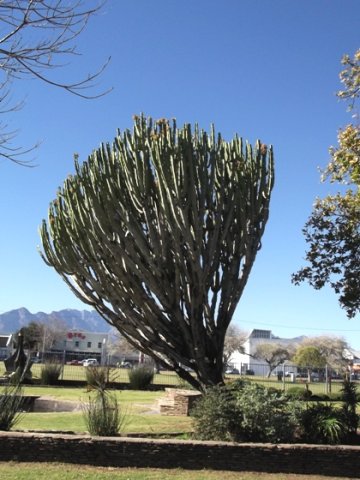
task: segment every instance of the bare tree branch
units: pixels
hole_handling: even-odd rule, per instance
[[[59,88],[84,99],[96,99],[108,93],[111,89],[94,92],[96,81],[109,63],[109,57],[102,66],[93,73],[89,73],[85,78],[65,82],[58,80],[50,73],[68,65],[64,60],[79,54],[76,48],[76,40],[86,27],[90,18],[99,12],[106,0],[74,0],[70,1],[62,0],[6,0],[0,2],[0,69],[2,76],[0,87],[0,105],[8,97],[13,88],[13,80],[22,80],[26,78],[33,78],[50,85]],[[8,132],[6,124],[0,124],[0,155],[19,164],[29,164],[18,158],[35,149],[37,145],[29,148],[11,147],[11,142],[16,135],[16,131]],[[23,103],[1,110],[0,114],[17,111]]]

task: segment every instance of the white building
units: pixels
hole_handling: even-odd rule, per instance
[[[259,344],[277,344],[286,347],[290,346],[294,347],[301,342],[304,337],[300,337],[289,339],[280,338],[272,334],[271,330],[267,330],[253,329],[242,346],[243,350],[242,352],[238,351],[234,352],[230,359],[229,363],[242,374],[251,374],[263,376],[267,375],[269,371],[269,367],[265,360],[260,358],[253,358]],[[297,373],[296,369],[291,362],[287,361],[285,363],[285,372],[283,372],[284,366],[280,366],[275,369],[275,372],[292,373],[296,374]]]
[[[6,335],[2,334],[1,336],[0,334],[0,360],[3,360],[7,358],[12,354],[14,350],[13,339],[13,335],[9,334],[10,335]]]
[[[69,330],[65,332],[63,337],[56,340],[51,348],[51,352],[63,355],[67,361],[68,360],[90,358],[96,358],[99,362],[104,363],[107,353],[108,333],[101,333],[89,332],[78,330]]]

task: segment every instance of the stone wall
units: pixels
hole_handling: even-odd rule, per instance
[[[159,400],[159,410],[162,415],[184,416],[188,416],[192,407],[197,399],[202,395],[199,392],[195,391],[172,388],[165,388],[166,396]]]
[[[53,462],[119,467],[144,467],[252,471],[275,473],[283,472],[301,474],[315,474],[344,477],[359,478],[360,466],[360,446],[330,446],[289,444],[239,444],[224,442],[214,442],[138,439],[122,437],[96,437],[73,435],[21,433],[17,432],[0,432],[0,461]]]

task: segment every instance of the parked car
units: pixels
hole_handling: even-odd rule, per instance
[[[37,364],[42,363],[42,360],[39,358],[37,357],[33,357],[32,356],[31,361],[33,364]]]
[[[82,361],[80,360],[71,360],[65,363],[68,365],[82,365]]]
[[[227,374],[239,374],[239,370],[235,368],[229,367],[231,368],[227,368],[225,372]]]
[[[117,365],[118,368],[132,369],[133,366],[132,365],[130,362],[122,361],[123,362],[118,362]]]
[[[93,366],[97,366],[99,364],[98,360],[93,358],[88,358],[90,359],[85,359],[82,363],[84,367]]]

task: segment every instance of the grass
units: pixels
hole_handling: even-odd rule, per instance
[[[53,480],[168,480],[279,480],[324,480],[323,476],[314,475],[276,474],[241,472],[217,471],[202,470],[192,471],[177,469],[170,470],[166,469],[136,469],[104,467],[79,466],[68,464],[44,463],[30,463],[0,462],[0,478],[3,480],[39,480],[51,478]],[[328,477],[327,475],[326,480],[349,480],[345,477]]]
[[[192,425],[190,417],[179,417],[175,416],[167,417],[155,414],[137,414],[129,413],[126,418],[125,425],[121,433],[124,434],[133,433],[150,434],[183,433],[192,431]],[[20,420],[13,429],[20,430],[38,430],[61,431],[69,431],[77,433],[82,433],[86,432],[85,423],[81,412],[63,412],[53,413],[48,412],[44,413],[27,413],[23,414]]]
[[[158,400],[164,396],[164,392],[137,391],[125,390],[118,390],[114,391],[121,406],[127,414],[127,420],[122,433],[126,434],[131,433],[157,434],[179,432],[190,432],[192,429],[191,418],[183,416],[164,416],[152,412]],[[35,412],[33,413],[24,413],[20,421],[16,424],[15,429],[20,430],[40,430],[63,431],[70,431],[78,433],[87,431],[85,425],[82,412]],[[50,396],[60,400],[85,401],[91,393],[87,392],[85,388],[43,387],[25,387],[24,391],[25,395],[45,396]]]
[[[25,395],[46,396],[52,396],[64,400],[80,401],[84,400],[88,397],[89,393],[85,387],[70,388],[66,387],[59,387],[25,386],[24,391]],[[157,399],[164,395],[164,392],[122,390],[116,390],[117,395],[120,402],[128,404],[131,403],[149,406],[158,400]]]
[[[201,470],[197,471],[156,469],[107,468],[68,464],[0,462],[0,480],[38,480],[50,478],[56,480],[108,480],[212,480],[271,480],[323,480],[323,476],[313,475],[275,474]],[[128,420],[122,433],[164,434],[175,432],[191,432],[191,418],[187,417],[163,416],[149,412],[159,398],[164,395],[164,392],[132,391],[123,390],[116,393],[123,408],[129,411]],[[25,413],[15,429],[36,430],[45,430],[85,432],[85,424],[81,412]],[[65,400],[79,401],[86,398],[89,394],[85,388],[39,387],[26,387],[24,392],[28,395],[46,395]],[[347,480],[347,477],[326,477],[327,480]]]

